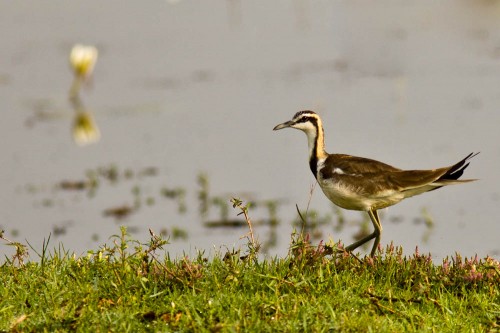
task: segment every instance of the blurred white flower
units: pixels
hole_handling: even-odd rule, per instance
[[[70,64],[74,71],[76,76],[80,77],[85,78],[89,77],[92,73],[98,56],[98,52],[97,48],[93,46],[89,46],[77,44],[72,48],[70,55]]]
[[[100,133],[98,128],[90,112],[78,111],[76,114],[73,125],[73,139],[78,145],[83,146],[97,142],[100,138]]]

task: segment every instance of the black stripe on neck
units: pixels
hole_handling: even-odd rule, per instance
[[[313,149],[310,153],[309,165],[312,172],[315,178],[317,179],[317,174],[318,154],[318,146],[319,130],[319,126],[317,118],[313,117],[308,117],[307,120],[311,122],[314,126],[316,130],[316,132]]]
[[[310,158],[309,162],[310,168],[315,178],[317,179],[317,165],[318,161],[316,156],[314,155]]]

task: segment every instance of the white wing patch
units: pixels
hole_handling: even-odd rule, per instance
[[[338,168],[334,168],[333,171],[333,173],[340,174],[345,174],[345,173],[342,169]]]
[[[359,177],[363,176],[360,174],[351,174],[344,172],[341,168],[335,167],[337,168],[334,168],[332,172],[333,174],[344,175]]]

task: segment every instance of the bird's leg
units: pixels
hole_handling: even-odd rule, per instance
[[[375,229],[374,231],[375,237],[374,243],[371,251],[370,256],[373,257],[377,249],[380,242],[382,232],[382,228],[378,214],[376,210],[369,210],[368,213],[373,224]]]
[[[377,247],[380,242],[380,240],[382,229],[379,219],[378,214],[376,210],[367,210],[368,214],[375,228],[374,232],[350,245],[346,247],[346,251],[351,252],[360,246],[364,244],[374,238],[375,238],[374,244],[370,255],[373,257]]]

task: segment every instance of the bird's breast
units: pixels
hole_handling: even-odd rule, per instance
[[[336,205],[342,208],[350,210],[358,210],[365,211],[370,209],[371,203],[366,197],[362,197],[349,186],[340,182],[337,182],[332,180],[318,179],[318,183],[326,197]]]

